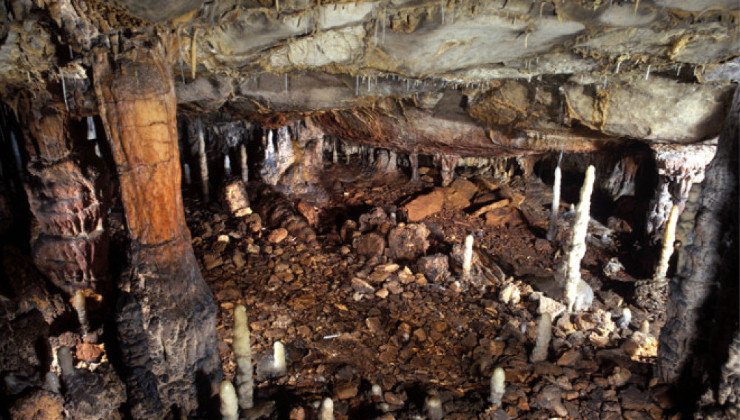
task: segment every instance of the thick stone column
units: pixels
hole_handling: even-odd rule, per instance
[[[119,296],[116,319],[130,406],[133,417],[139,419],[161,418],[174,407],[182,414],[192,414],[207,401],[212,402],[221,374],[217,350],[216,325],[216,309],[212,295],[202,277],[191,246],[191,238],[185,221],[180,185],[181,178],[176,121],[176,103],[172,70],[164,55],[162,45],[158,44],[148,50],[140,47],[135,58],[122,57],[112,60],[106,53],[96,57],[94,68],[95,88],[99,103],[99,108],[117,170],[130,242],[129,265],[118,282]]]
[[[71,295],[78,289],[89,289],[105,295],[110,287],[108,271],[108,252],[109,238],[105,230],[105,223],[108,177],[96,162],[86,162],[82,165],[73,151],[68,126],[68,116],[61,98],[54,99],[50,93],[45,91],[32,94],[19,100],[17,111],[23,126],[29,160],[27,167],[29,177],[25,185],[30,209],[39,227],[31,240],[32,255],[35,263],[41,272],[58,287]]]
[[[659,351],[661,375],[665,381],[676,381],[687,394],[681,398],[689,411],[715,403],[714,409],[723,410],[722,406],[729,400],[733,404],[740,402],[740,387],[736,382],[723,388],[714,403],[710,394],[703,394],[700,402],[695,401],[709,384],[712,389],[720,380],[720,365],[728,361],[728,354],[738,354],[737,340],[731,344],[738,327],[738,148],[740,125],[740,89],[737,89],[718,144],[716,154],[707,168],[692,232],[686,236],[687,242],[680,250],[678,273],[670,284],[669,298],[666,309],[667,321],[661,332]],[[740,377],[740,364],[732,362],[722,370],[722,377]],[[728,400],[728,392],[733,392],[735,396]]]

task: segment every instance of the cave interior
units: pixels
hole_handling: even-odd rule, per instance
[[[740,136],[740,3],[736,0],[3,0],[0,4],[0,372],[0,419],[513,419],[582,418],[587,419],[740,418],[740,356],[738,248],[738,143]]]

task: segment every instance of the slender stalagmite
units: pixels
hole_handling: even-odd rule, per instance
[[[541,362],[547,360],[549,347],[552,336],[552,317],[550,313],[545,313],[539,318],[537,329],[537,334],[535,346],[531,354],[530,360],[533,362]]]
[[[174,410],[184,416],[195,413],[200,401],[214,402],[221,380],[221,369],[217,351],[216,308],[211,292],[201,275],[191,244],[191,236],[186,224],[180,186],[181,176],[176,117],[176,101],[172,68],[161,42],[156,41],[150,46],[138,45],[131,54],[120,54],[115,57],[102,53],[97,55],[93,66],[94,84],[100,114],[117,171],[129,242],[128,261],[117,283],[119,301],[116,306],[115,323],[131,416],[135,419],[165,418]]]
[[[219,392],[220,402],[220,411],[223,420],[238,420],[239,416],[239,406],[237,403],[237,396],[233,384],[229,381],[222,381]]]
[[[595,168],[591,165],[587,169],[583,185],[580,194],[580,200],[576,208],[575,218],[570,237],[566,247],[566,252],[563,263],[562,269],[562,273],[565,289],[565,296],[569,311],[585,309],[586,307],[590,306],[590,302],[584,302],[583,297],[583,290],[589,287],[581,278],[580,270],[581,262],[586,250],[586,238],[588,226],[590,218],[590,207],[591,197],[595,175]]]
[[[411,168],[411,181],[418,181],[419,179],[418,162],[418,155],[417,153],[413,153],[409,155],[409,161]]]
[[[201,119],[198,117],[197,124],[197,138],[199,163],[201,176],[202,195],[205,202],[209,200],[209,178],[208,161],[206,151],[204,131]]]
[[[462,268],[463,272],[463,278],[469,280],[471,273],[473,246],[474,239],[472,235],[467,235],[464,243],[463,260]]]
[[[90,328],[88,320],[85,300],[85,296],[82,290],[78,289],[75,293],[73,299],[73,306],[77,314],[78,320],[81,326],[82,330],[83,336],[88,334],[90,332]]]
[[[494,371],[491,377],[490,384],[490,402],[495,405],[501,405],[501,400],[505,392],[505,372],[503,368],[497,367]]]
[[[678,205],[673,204],[667,221],[660,255],[652,281],[657,284],[662,284],[665,282],[671,256],[673,256],[675,236],[679,210]]]
[[[232,174],[231,164],[231,160],[228,154],[224,156],[224,177],[226,178],[230,178]]]
[[[560,161],[554,171],[553,195],[549,228],[547,234],[547,238],[550,242],[554,240],[557,232],[557,220],[559,211],[560,203],[561,182],[562,172],[561,174]]]
[[[253,407],[253,393],[254,383],[250,336],[247,320],[246,309],[243,305],[238,305],[234,310],[234,330],[233,349],[237,367],[236,382],[238,391],[239,407],[242,409],[248,409]]]
[[[246,186],[247,185],[249,176],[248,173],[248,157],[246,147],[246,145],[242,144],[240,146],[240,153],[241,175],[242,180]]]

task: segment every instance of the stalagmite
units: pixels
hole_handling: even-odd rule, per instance
[[[631,310],[628,308],[623,308],[622,310],[622,314],[619,320],[618,324],[620,328],[625,330],[628,329],[632,318]]]
[[[61,346],[57,351],[57,361],[59,365],[61,372],[62,378],[68,377],[74,374],[74,364],[72,355],[69,347],[65,346]]]
[[[97,139],[97,135],[94,120],[92,116],[90,116],[86,117],[87,133],[87,137],[86,135],[87,140],[95,140]]]
[[[119,301],[116,306],[115,322],[131,416],[135,419],[163,418],[174,408],[183,415],[194,413],[200,401],[215,398],[221,378],[221,368],[217,350],[216,309],[211,292],[200,273],[185,220],[180,184],[181,176],[176,117],[176,102],[173,73],[161,42],[155,42],[149,47],[139,46],[134,54],[113,57],[103,54],[97,55],[93,66],[94,84],[101,118],[117,170],[129,244],[129,260],[117,282]]]
[[[249,178],[248,169],[248,157],[246,147],[246,145],[242,144],[240,146],[240,153],[241,175],[242,180],[246,186]]]
[[[411,169],[411,173],[410,180],[413,181],[419,181],[420,177],[419,178],[418,161],[418,154],[416,153],[412,153],[410,154],[409,155],[409,161]]]
[[[226,178],[230,178],[232,174],[231,163],[230,158],[227,153],[224,157],[224,177]]]
[[[434,154],[434,162],[439,168],[441,179],[441,185],[445,187],[450,185],[454,179],[455,171],[460,156],[452,155]]]
[[[492,404],[500,406],[501,404],[501,400],[505,392],[505,373],[504,369],[500,367],[496,367],[491,377],[490,384],[490,401]]]
[[[190,166],[186,163],[182,164],[183,170],[183,179],[185,184],[189,186],[191,183],[191,173]]]
[[[21,156],[19,147],[16,135],[15,135],[14,131],[10,131],[10,135],[11,143],[12,150],[16,167],[19,173],[18,174],[20,179],[25,179],[25,173],[23,169],[23,161]]]
[[[332,142],[333,147],[332,148],[332,163],[337,164],[338,162],[338,144],[339,140],[335,137]]]
[[[587,309],[593,300],[593,292],[588,284],[582,280],[580,272],[581,262],[586,250],[586,238],[590,216],[591,197],[595,175],[595,169],[592,165],[587,169],[580,195],[580,200],[577,207],[571,234],[565,246],[565,255],[559,271],[560,278],[565,290],[565,297],[569,312]]]
[[[275,374],[279,376],[285,374],[287,368],[285,350],[284,345],[280,341],[276,341],[273,345],[273,355],[272,368]]]
[[[250,334],[247,321],[246,308],[242,305],[238,305],[234,310],[233,316],[234,320],[233,345],[233,349],[237,367],[236,382],[238,390],[239,402],[240,409],[247,409],[252,408],[254,403],[253,396],[254,383]]]
[[[652,280],[656,284],[664,284],[666,281],[666,277],[669,266],[670,259],[674,251],[674,246],[676,227],[678,220],[678,206],[674,204],[671,210],[667,221],[661,250],[658,262]]]
[[[77,314],[78,320],[82,329],[83,336],[88,334],[90,331],[90,327],[88,322],[86,306],[85,300],[85,296],[82,290],[78,289],[75,293],[73,299],[73,306]]]
[[[327,397],[322,401],[318,417],[319,420],[334,420],[334,407],[333,400]]]
[[[553,196],[551,208],[551,213],[549,226],[547,234],[547,238],[549,241],[553,241],[557,233],[557,222],[559,211],[560,203],[561,181],[562,175],[559,162],[558,165],[555,169],[554,173],[553,192]]]
[[[474,239],[472,235],[467,235],[465,241],[463,255],[463,265],[462,263],[463,277],[465,279],[470,279],[472,262],[473,246]]]
[[[552,337],[552,317],[550,313],[543,313],[538,321],[537,330],[537,334],[535,346],[531,354],[530,359],[533,362],[541,362],[547,360],[550,342]]]
[[[198,117],[197,124],[197,137],[198,153],[201,181],[202,195],[204,201],[209,201],[209,176],[208,161],[206,152],[205,137],[204,131],[201,119]]]
[[[30,98],[21,99],[18,104],[18,113],[25,133],[26,149],[29,160],[27,167],[28,177],[25,187],[31,212],[38,223],[39,231],[32,240],[31,246],[33,259],[38,268],[50,281],[69,295],[73,295],[77,289],[88,289],[106,296],[113,286],[108,273],[108,249],[109,239],[105,226],[109,188],[107,172],[99,165],[101,161],[90,161],[83,167],[78,161],[70,134],[68,117],[60,100],[54,100],[48,92],[37,92]]]
[[[430,393],[425,399],[424,406],[424,410],[426,417],[430,420],[441,420],[444,418],[445,414],[440,397],[435,393]]]
[[[221,382],[219,393],[220,401],[220,411],[223,420],[238,420],[239,416],[239,406],[237,403],[237,396],[233,384],[229,381],[225,380]]]

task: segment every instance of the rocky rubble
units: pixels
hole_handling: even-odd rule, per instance
[[[256,401],[277,401],[274,411],[299,418],[316,414],[325,397],[331,397],[336,418],[353,418],[361,413],[379,418],[401,418],[428,413],[424,400],[433,392],[447,418],[502,418],[539,418],[544,415],[579,418],[658,418],[673,405],[653,378],[649,362],[655,357],[655,331],[632,331],[647,315],[633,306],[634,320],[623,329],[615,323],[627,306],[623,298],[611,292],[598,291],[593,309],[570,315],[550,284],[559,255],[549,243],[542,244],[532,229],[547,230],[547,217],[537,217],[535,210],[547,197],[531,200],[523,189],[498,192],[494,184],[457,178],[448,188],[432,190],[465,205],[451,205],[412,222],[407,209],[394,207],[392,189],[401,189],[399,200],[418,194],[418,186],[374,185],[371,181],[346,184],[331,200],[338,205],[352,206],[356,201],[371,207],[363,213],[326,224],[320,220],[315,241],[306,241],[284,227],[245,230],[243,219],[197,211],[188,215],[196,251],[203,260],[204,275],[220,305],[219,347],[227,378],[235,374],[231,349],[231,310],[237,302],[247,305],[255,355],[270,355],[275,341],[285,342],[289,365],[286,375],[257,383]],[[537,319],[544,313],[552,317],[552,340],[544,360],[533,363],[527,360],[535,342]],[[475,207],[510,199],[500,207],[527,223],[489,225]],[[461,278],[461,245],[467,232],[476,232],[473,277],[467,282]],[[505,368],[507,388],[499,407],[488,403],[489,380],[496,365]],[[607,248],[589,248],[584,259],[586,265],[604,265],[611,257]],[[289,403],[280,396],[285,389],[295,396]],[[600,283],[608,280],[585,275],[586,281]]]

